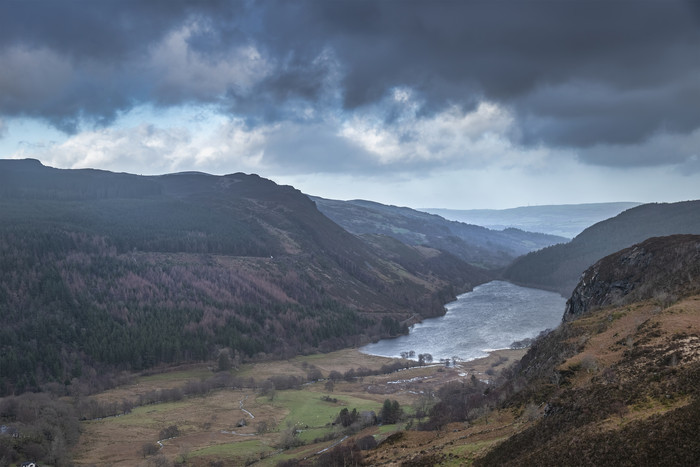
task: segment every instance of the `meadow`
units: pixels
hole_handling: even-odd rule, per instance
[[[376,371],[397,360],[367,355],[352,349],[285,360],[244,365],[230,371],[237,381],[249,381],[250,387],[229,387],[214,389],[202,395],[184,396],[176,400],[137,405],[127,414],[81,422],[81,437],[74,454],[75,465],[139,466],[181,464],[196,466],[221,465],[274,465],[287,459],[312,457],[326,451],[348,436],[373,436],[378,442],[407,426],[419,400],[429,399],[436,389],[447,382],[467,378],[474,374],[481,378],[489,378],[494,366],[501,367],[521,354],[516,351],[504,351],[485,359],[462,363],[455,367],[436,365],[409,368],[387,374],[337,379],[338,375],[357,369]],[[127,399],[134,400],[159,390],[173,390],[213,376],[213,369],[203,364],[135,377],[129,384],[93,396],[104,403]],[[398,401],[405,416],[400,423],[378,426],[372,423],[357,423],[349,427],[336,422],[342,409],[378,416],[386,399]],[[274,389],[265,384],[268,379],[281,376],[301,379],[313,368],[322,378],[291,389]],[[328,379],[333,371],[336,379]]]

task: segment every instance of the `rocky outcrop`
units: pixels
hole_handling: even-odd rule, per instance
[[[658,299],[662,305],[670,304],[678,296],[696,292],[700,275],[700,235],[673,235],[671,236],[650,238],[643,242],[603,258],[585,271],[567,303],[563,321],[570,321],[590,310],[610,305],[619,305],[647,299]]]

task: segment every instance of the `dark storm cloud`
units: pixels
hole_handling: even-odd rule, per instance
[[[308,119],[309,116],[300,115],[300,107],[311,105],[323,108],[334,105],[329,100],[333,100],[334,86],[334,64],[328,58],[318,57],[308,62],[300,60],[296,57],[291,57],[276,67],[276,72],[261,79],[250,89],[241,91],[234,89],[229,89],[226,96],[225,106],[230,112],[246,116],[248,121],[253,125],[259,121],[270,122],[285,120],[295,121]]]
[[[662,133],[686,134],[700,127],[700,10],[695,2],[569,1],[295,1],[229,2],[159,1],[70,1],[62,2],[5,2],[0,5],[0,53],[18,68],[0,75],[0,116],[24,115],[47,119],[63,130],[74,131],[80,119],[105,123],[137,104],[173,105],[197,102],[214,103],[224,110],[244,116],[252,125],[259,121],[303,120],[300,112],[309,105],[319,112],[359,112],[387,102],[386,96],[397,87],[410,88],[421,102],[418,117],[431,115],[455,104],[468,112],[486,99],[514,112],[519,144],[585,148],[601,145],[635,145]],[[197,25],[186,38],[187,46],[218,74],[238,47],[254,47],[266,68],[221,83],[195,79],[197,73],[175,78],[144,65],[168,36],[189,24]],[[54,77],[49,66],[59,59],[61,72]],[[592,163],[603,163],[598,156],[589,158]],[[392,112],[382,112],[390,124]],[[635,164],[625,159],[618,164]]]
[[[68,57],[75,59],[120,60],[142,51],[191,14],[217,7],[215,2],[190,2],[179,0],[151,0],[147,1],[129,0],[109,0],[31,1],[9,0],[0,4],[0,43],[5,46],[14,44],[32,47],[48,47]]]
[[[201,97],[195,93],[184,95],[180,93],[176,99],[154,92],[154,84],[147,82],[160,77],[138,75],[143,61],[148,59],[149,49],[186,21],[214,17],[220,22],[227,19],[232,25],[239,11],[245,11],[244,4],[211,1],[153,0],[148,1],[128,0],[14,1],[0,2],[0,52],[5,70],[0,73],[0,114],[43,118],[65,132],[75,132],[81,119],[101,124],[111,123],[120,111],[128,111],[132,106],[151,101],[177,104]]]
[[[392,86],[403,85],[415,88],[425,96],[428,105],[438,109],[450,101],[472,106],[480,98],[496,101],[514,109],[520,117],[530,117],[533,127],[522,120],[525,141],[576,147],[602,143],[624,143],[641,141],[660,130],[684,132],[700,125],[699,107],[688,104],[700,102],[700,63],[696,57],[700,39],[700,24],[687,3],[671,2],[435,2],[431,3],[408,1],[399,4],[391,2],[355,3],[328,2],[316,8],[301,31],[321,31],[332,43],[347,71],[344,81],[345,106],[355,108],[376,101]],[[586,94],[587,87],[600,88],[593,100]],[[586,86],[563,86],[582,82]]]

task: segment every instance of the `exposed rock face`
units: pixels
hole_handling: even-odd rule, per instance
[[[700,235],[673,235],[672,236],[651,238],[643,242],[603,258],[584,272],[577,286],[568,300],[563,320],[570,321],[592,309],[610,305],[620,305],[646,299],[655,298],[664,304],[674,300],[679,295],[695,292],[698,287],[697,279],[700,275]]]

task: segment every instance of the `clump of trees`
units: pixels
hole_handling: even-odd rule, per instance
[[[478,380],[473,374],[469,381],[456,381],[448,383],[440,388],[436,394],[438,401],[428,410],[429,420],[419,424],[418,428],[422,430],[436,430],[451,422],[473,420],[485,414],[500,401],[500,392],[493,389],[490,385]]]
[[[60,467],[71,465],[70,451],[79,439],[79,422],[74,407],[69,403],[44,393],[26,393],[19,396],[10,396],[0,400],[0,424],[5,428],[0,435],[0,464],[7,465],[25,459],[33,459],[40,462]]]
[[[342,408],[340,412],[334,423],[339,424],[343,427],[347,428],[357,421],[359,417],[359,414],[355,408],[350,412],[347,408]]]
[[[402,359],[407,360],[413,359],[417,357],[417,361],[419,366],[424,366],[422,365],[433,363],[433,356],[429,353],[425,353],[417,354],[413,349],[409,351],[401,351],[400,355]]]
[[[392,400],[386,399],[383,404],[380,414],[380,419],[383,424],[394,424],[398,422],[402,419],[403,415],[403,411],[399,404],[396,400]]]

